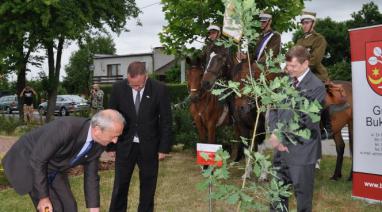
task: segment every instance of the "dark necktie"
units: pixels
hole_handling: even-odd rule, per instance
[[[292,84],[294,88],[297,88],[297,86],[299,82],[298,78],[297,77],[293,77],[293,83]]]
[[[140,95],[140,91],[137,91],[137,95],[136,96],[134,105],[135,105],[136,114],[140,113],[139,112],[140,103],[141,99]]]

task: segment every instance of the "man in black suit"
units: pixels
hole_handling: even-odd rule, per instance
[[[292,184],[297,201],[297,211],[312,211],[312,206],[314,179],[314,173],[316,160],[321,156],[321,148],[320,141],[321,139],[319,122],[313,123],[311,119],[305,114],[301,114],[299,124],[301,128],[308,128],[311,132],[311,136],[308,140],[301,137],[295,136],[296,144],[291,143],[286,135],[279,139],[274,133],[270,136],[269,141],[275,149],[273,165],[279,168],[277,171],[280,178],[285,184]],[[288,74],[294,81],[293,85],[299,90],[301,95],[312,101],[317,100],[323,104],[326,91],[322,82],[313,74],[309,68],[309,53],[305,47],[297,46],[289,50],[286,56],[286,69]],[[271,110],[269,116],[270,130],[273,131],[276,127],[276,122],[282,122],[286,123],[293,118],[293,114],[291,110]],[[282,198],[283,209],[278,211],[285,211],[288,207],[288,198]],[[271,211],[276,210],[275,207],[271,207]]]
[[[139,62],[133,62],[128,66],[127,75],[127,79],[115,83],[112,89],[110,100],[110,108],[117,110],[124,116],[127,122],[122,135],[115,146],[116,153],[114,185],[110,207],[110,211],[127,211],[128,191],[135,164],[139,166],[140,192],[138,211],[143,212],[153,211],[154,205],[154,200],[158,171],[158,160],[164,159],[170,150],[171,144],[171,136],[172,124],[170,100],[166,86],[158,81],[148,78],[145,63]]]
[[[86,206],[91,212],[99,211],[100,201],[98,168],[99,158],[105,146],[111,142],[116,143],[119,135],[121,134],[125,123],[123,116],[115,110],[105,110],[99,112],[93,116],[91,120],[85,118],[73,117],[64,117],[51,122],[26,134],[17,141],[6,154],[2,161],[7,179],[19,195],[29,193],[32,200],[38,211],[43,212],[48,208],[49,212],[56,211],[74,212],[77,211],[77,205],[70,188],[68,177],[66,173],[68,169],[80,164],[84,165],[84,187]]]

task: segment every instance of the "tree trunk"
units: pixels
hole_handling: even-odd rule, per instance
[[[19,119],[21,122],[24,121],[23,101],[22,97],[19,96],[26,85],[26,64],[24,64],[24,65],[20,67],[17,74],[16,93],[18,97],[18,103],[19,115]]]
[[[25,88],[26,84],[26,72],[27,68],[26,67],[31,53],[31,49],[29,48],[27,53],[24,56],[23,47],[22,45],[19,50],[19,54],[21,55],[23,59],[21,60],[20,64],[17,65],[18,71],[17,75],[16,92],[18,99],[19,119],[22,123],[24,120],[23,101],[22,97],[20,97],[20,95],[23,89]]]

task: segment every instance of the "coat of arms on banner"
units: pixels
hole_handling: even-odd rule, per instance
[[[378,41],[376,42],[372,42],[366,43],[366,75],[368,83],[374,92],[382,96],[382,41]]]

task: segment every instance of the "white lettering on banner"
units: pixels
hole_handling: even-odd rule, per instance
[[[368,182],[364,182],[364,185],[365,187],[376,188],[382,189],[382,183],[378,183]]]

